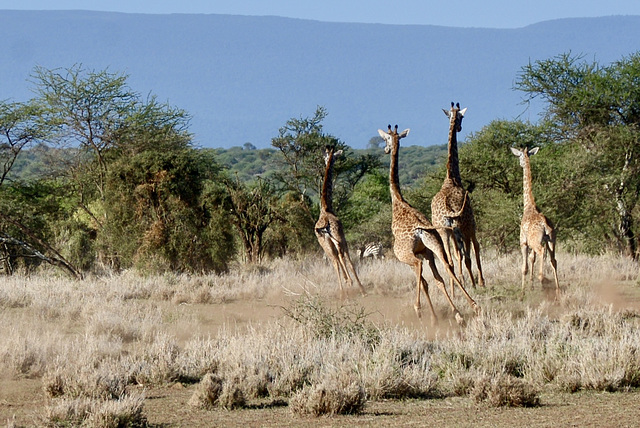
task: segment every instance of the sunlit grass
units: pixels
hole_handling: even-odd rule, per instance
[[[281,260],[256,268],[239,269],[227,275],[188,276],[182,275],[141,276],[131,272],[77,282],[56,276],[4,277],[0,291],[0,368],[16,377],[42,378],[44,394],[53,401],[47,411],[54,419],[79,407],[97,408],[99,402],[118,402],[139,420],[143,399],[135,398],[132,405],[124,399],[147,388],[177,382],[200,385],[193,406],[236,408],[254,400],[290,400],[294,414],[358,413],[368,401],[386,398],[432,398],[461,395],[492,406],[537,406],[541,390],[572,392],[582,390],[617,391],[640,387],[640,293],[637,281],[637,263],[612,255],[595,257],[561,254],[558,261],[562,296],[556,302],[552,286],[537,284],[521,293],[520,262],[518,255],[484,257],[485,288],[468,289],[483,311],[477,316],[458,292],[454,300],[466,319],[466,325],[458,327],[440,290],[432,284],[430,293],[441,322],[396,322],[384,312],[406,312],[404,320],[413,320],[414,278],[411,269],[391,258],[361,263],[356,267],[369,295],[362,298],[354,287],[347,300],[341,300],[333,267],[321,259]],[[208,311],[219,311],[234,303],[249,310],[259,304],[277,311],[278,316],[255,320],[241,329],[227,324],[205,336],[198,332],[199,318]]]

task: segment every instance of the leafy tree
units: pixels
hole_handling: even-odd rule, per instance
[[[221,189],[215,190],[212,183],[218,180],[220,170],[210,153],[192,149],[185,144],[179,144],[171,150],[144,150],[127,157],[121,157],[112,164],[107,178],[106,207],[108,220],[105,225],[105,229],[98,243],[113,252],[103,251],[106,255],[125,267],[135,265],[144,270],[168,270],[186,272],[224,271],[233,252],[232,238],[228,229],[222,226],[228,219],[222,207]]]
[[[144,100],[128,87],[125,75],[103,71],[86,71],[80,65],[64,70],[36,69],[34,75],[40,102],[46,107],[42,118],[57,131],[48,141],[60,149],[50,152],[60,155],[50,160],[70,191],[72,204],[78,208],[61,229],[75,245],[68,248],[73,254],[80,254],[77,248],[90,248],[104,264],[116,268],[136,265],[145,269],[191,271],[224,270],[233,254],[233,245],[227,245],[225,240],[230,240],[228,229],[218,227],[228,220],[220,205],[212,204],[222,190],[213,183],[220,180],[220,169],[211,152],[200,152],[191,147],[191,136],[188,130],[189,117],[185,111],[160,103],[152,96]],[[89,266],[89,260],[82,260],[82,266]]]
[[[59,216],[61,211],[56,198],[57,192],[53,183],[39,184],[38,182],[24,183],[20,180],[10,180],[13,166],[25,149],[47,136],[50,131],[49,127],[41,121],[42,106],[33,101],[28,103],[0,103],[0,260],[5,273],[11,274],[18,260],[22,260],[26,268],[43,261],[62,268],[73,276],[80,277],[81,273],[58,252],[52,243],[54,237],[51,225],[52,220]]]
[[[576,142],[588,156],[583,156],[585,171],[598,173],[590,176],[590,187],[594,192],[586,197],[599,202],[598,192],[605,192],[608,197],[608,217],[598,221],[609,221],[612,226],[611,232],[626,254],[637,258],[637,238],[634,232],[634,211],[638,204],[640,184],[640,54],[637,53],[606,66],[602,66],[595,62],[584,61],[582,57],[564,54],[551,59],[528,64],[522,70],[514,87],[526,93],[526,102],[538,97],[546,103],[545,119],[552,124],[555,137],[559,142]],[[601,212],[599,205],[595,212]]]
[[[274,188],[268,181],[259,179],[253,184],[242,184],[236,177],[235,181],[227,180],[227,187],[230,198],[232,221],[240,235],[247,259],[252,264],[259,263],[262,259],[264,249],[263,238],[266,231],[272,223],[280,219],[277,208],[277,195]]]
[[[290,119],[279,131],[279,136],[272,140],[272,145],[280,151],[281,156],[280,171],[274,176],[283,186],[286,190],[296,192],[303,201],[305,197],[317,198],[321,191],[325,168],[324,161],[324,147],[331,146],[344,151],[344,155],[337,158],[334,167],[334,173],[335,181],[333,190],[334,208],[338,212],[348,198],[354,187],[367,173],[379,167],[380,163],[377,155],[367,154],[355,156],[352,150],[342,142],[333,136],[323,133],[322,121],[326,117],[327,113],[323,107],[318,107],[312,118]],[[308,215],[314,219],[317,213],[308,209]]]

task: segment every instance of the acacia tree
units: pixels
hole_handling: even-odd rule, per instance
[[[278,198],[275,189],[267,180],[259,179],[253,183],[248,184],[242,183],[236,176],[236,180],[227,180],[226,185],[229,196],[229,202],[231,206],[230,214],[233,223],[239,233],[248,262],[254,264],[259,263],[262,259],[264,248],[263,238],[266,231],[273,223],[281,219],[277,207]]]
[[[33,101],[26,103],[0,103],[0,261],[2,270],[9,275],[13,272],[14,263],[16,259],[43,261],[61,268],[75,277],[81,277],[80,272],[62,256],[50,241],[51,235],[51,225],[42,219],[48,214],[54,215],[59,211],[54,204],[48,203],[55,192],[51,192],[51,186],[38,185],[36,182],[26,183],[11,179],[11,172],[16,162],[23,151],[47,136],[51,129],[41,120],[42,106]],[[34,215],[35,211],[40,211],[39,215]]]
[[[334,176],[335,182],[333,192],[335,210],[339,211],[341,206],[346,202],[357,183],[364,177],[367,172],[375,170],[380,166],[379,155],[369,154],[355,156],[348,146],[333,136],[323,132],[322,122],[327,116],[326,110],[319,106],[312,117],[288,120],[285,125],[279,131],[279,136],[272,139],[272,145],[279,150],[281,155],[280,170],[275,177],[287,191],[293,191],[300,195],[300,200],[304,202],[308,198],[317,198],[321,191],[325,168],[324,159],[324,147],[331,146],[344,151],[344,155],[337,158],[334,165]],[[307,211],[311,219],[316,217],[317,212],[312,211],[310,206]]]
[[[637,239],[634,230],[634,211],[640,198],[640,54],[636,53],[604,67],[595,62],[584,61],[582,57],[563,54],[554,58],[529,64],[523,67],[514,87],[525,93],[525,102],[540,97],[545,103],[544,119],[553,125],[555,139],[561,142],[575,142],[589,155],[582,166],[586,171],[597,173],[591,175],[594,192],[590,197],[597,202],[599,193],[605,192],[608,196],[608,205],[613,220],[611,234],[616,237],[627,256],[637,257]]]
[[[218,226],[226,216],[212,204],[211,182],[219,181],[220,168],[211,154],[200,153],[192,147],[192,136],[188,131],[189,115],[183,110],[159,103],[153,95],[144,100],[127,86],[127,75],[105,71],[88,71],[79,66],[62,70],[35,69],[34,78],[40,102],[46,107],[43,117],[57,131],[48,141],[59,148],[57,157],[51,160],[70,191],[77,210],[64,227],[73,240],[81,243],[83,251],[70,249],[80,256],[87,253],[87,241],[99,260],[114,269],[136,265],[144,268],[188,271],[225,270],[233,246],[216,244],[229,238]]]

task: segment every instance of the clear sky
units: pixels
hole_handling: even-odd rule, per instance
[[[392,1],[372,0],[186,0],[177,1],[156,0],[0,0],[0,9],[49,10],[87,10],[161,14],[176,13],[257,15],[269,15],[325,21],[395,24],[424,24],[461,27],[516,28],[546,20],[575,17],[594,17],[616,15],[640,15],[640,0],[634,0],[460,0],[396,0]]]

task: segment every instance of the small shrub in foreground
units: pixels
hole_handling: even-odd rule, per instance
[[[143,412],[144,396],[124,396],[118,400],[104,400],[85,398],[81,398],[69,400],[63,399],[57,401],[55,405],[47,407],[42,418],[42,425],[48,427],[90,426],[96,428],[127,427],[147,427],[147,420]]]
[[[329,414],[357,414],[362,411],[366,402],[366,394],[364,389],[358,381],[347,377],[333,379],[330,375],[328,378],[317,384],[306,386],[292,397],[289,403],[290,408],[293,413],[303,415],[307,414],[317,416]]]
[[[474,400],[478,403],[485,403],[492,407],[534,407],[540,405],[539,393],[535,387],[521,379],[508,375],[502,375],[493,379],[486,377],[480,378],[476,383],[471,393]]]
[[[196,387],[196,388],[188,403],[192,407],[207,409],[212,409],[218,406],[230,410],[244,406],[245,402],[244,394],[238,386],[237,382],[226,380],[219,376],[209,373],[207,373]]]

